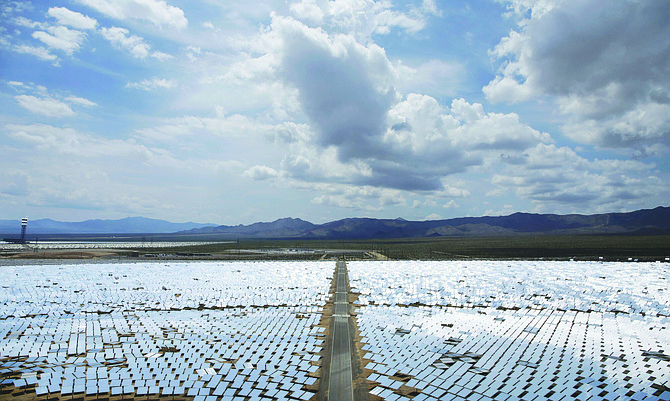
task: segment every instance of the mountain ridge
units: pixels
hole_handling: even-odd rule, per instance
[[[169,233],[212,226],[210,224],[194,223],[190,222],[184,223],[174,223],[163,220],[140,217],[128,217],[122,219],[112,220],[92,219],[79,222],[64,222],[53,220],[48,218],[44,219],[29,220],[27,230],[29,235],[52,234],[131,234],[154,233]],[[20,220],[0,220],[0,233],[14,235],[20,234]]]
[[[443,220],[411,221],[400,219],[348,218],[317,225],[298,219],[280,219],[270,223],[255,223],[248,226],[223,226],[189,230],[182,234],[216,234],[234,236],[241,238],[291,238],[314,239],[367,239],[454,236],[501,236],[539,234],[561,235],[576,234],[670,234],[670,207],[659,206],[653,209],[644,209],[623,213],[609,213],[588,215],[574,214],[561,215],[555,214],[539,214],[519,212],[504,216],[463,217]],[[290,223],[290,227],[283,224]]]
[[[321,224],[316,224],[297,218],[286,217],[270,222],[257,222],[252,224],[231,226],[194,223],[172,223],[167,221],[140,217],[131,217],[115,220],[88,220],[81,222],[61,222],[49,219],[29,221],[28,235],[52,234],[167,234],[181,236],[225,237],[231,239],[241,238],[294,239],[366,239],[430,237],[484,236],[550,235],[611,234],[670,235],[670,207],[659,206],[653,209],[642,209],[630,212],[585,215],[579,214],[542,214],[519,212],[503,216],[462,217],[439,220],[412,221],[401,218],[392,219],[360,218],[346,218]],[[0,233],[18,235],[20,228],[20,220],[0,220]]]

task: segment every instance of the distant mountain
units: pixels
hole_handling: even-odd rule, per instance
[[[211,224],[187,223],[172,223],[167,221],[140,217],[129,217],[124,219],[114,220],[88,220],[80,222],[62,222],[49,219],[42,219],[29,221],[27,231],[30,236],[44,234],[123,234],[160,233],[169,233],[211,226]],[[0,234],[19,236],[21,227],[20,219],[15,220],[0,220]]]
[[[318,225],[298,219],[282,219],[269,223],[257,223],[249,225],[209,227],[191,230],[181,234],[216,234],[224,236],[243,238],[293,238],[316,239],[365,239],[456,236],[501,236],[524,235],[613,234],[670,234],[670,207],[658,207],[654,209],[639,210],[634,212],[587,215],[570,214],[566,215],[518,213],[506,216],[471,217],[428,221],[410,221],[398,219],[349,218]]]
[[[248,225],[228,226],[222,225],[222,226],[194,229],[181,233],[184,234],[225,234],[232,237],[273,238],[299,237],[316,226],[309,222],[295,218],[284,218],[271,222],[261,222]]]
[[[184,236],[213,237],[232,239],[241,238],[363,239],[426,237],[490,236],[590,234],[634,234],[647,235],[670,234],[670,206],[624,213],[613,213],[589,215],[571,214],[567,215],[516,213],[506,216],[467,217],[442,220],[420,221],[410,221],[401,219],[348,218],[318,225],[296,218],[284,218],[275,221],[233,226],[190,223],[172,223],[167,221],[136,217],[114,220],[89,220],[81,222],[60,222],[48,219],[28,221],[28,235],[53,234],[166,234]],[[4,237],[20,235],[20,220],[0,220],[0,232]]]

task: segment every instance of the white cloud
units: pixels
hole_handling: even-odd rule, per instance
[[[87,99],[79,97],[74,96],[70,96],[64,99],[70,103],[75,104],[86,107],[92,107],[97,106],[97,104]]]
[[[429,14],[440,16],[442,15],[441,11],[438,8],[434,0],[423,0],[422,2],[421,9],[424,13]]]
[[[151,46],[145,42],[141,37],[135,35],[131,35],[127,29],[118,27],[114,27],[110,28],[101,28],[101,33],[105,39],[109,41],[114,45],[129,51],[134,57],[141,58],[146,58],[149,54]]]
[[[188,136],[214,136],[220,139],[222,137],[248,140],[255,136],[261,137],[268,136],[277,128],[271,125],[258,123],[242,115],[237,114],[228,116],[221,115],[214,118],[208,118],[193,116],[188,116],[166,119],[161,124],[154,127],[135,130],[136,137],[145,140],[167,142],[177,142],[177,138]]]
[[[547,97],[555,99],[564,118],[563,132],[576,141],[604,147],[628,147],[644,152],[646,148],[670,143],[670,116],[667,112],[670,96],[670,27],[665,18],[670,11],[670,3],[651,0],[625,0],[614,2],[604,2],[597,0],[533,1],[505,1],[521,19],[518,29],[501,40],[490,54],[501,62],[498,76],[483,89],[489,101],[515,102]]]
[[[178,7],[172,6],[161,0],[78,0],[79,3],[86,5],[110,17],[121,20],[132,19],[143,21],[148,21],[158,26],[166,26],[179,29],[183,29],[187,27],[188,23],[183,11]]]
[[[85,33],[77,30],[68,29],[66,26],[57,26],[55,27],[48,27],[47,32],[41,31],[37,31],[33,32],[32,36],[52,48],[60,50],[69,55],[76,51],[78,51],[86,35]]]
[[[256,180],[262,181],[276,178],[280,175],[276,170],[270,167],[259,165],[257,165],[243,172],[243,176]]]
[[[296,18],[309,24],[319,25],[337,31],[352,35],[363,42],[368,42],[371,36],[375,34],[385,35],[397,29],[412,34],[416,33],[424,29],[429,15],[440,15],[440,11],[432,0],[425,0],[420,7],[410,6],[405,12],[396,10],[390,1],[356,0],[357,1],[345,0],[322,1],[316,0],[300,0],[290,4],[289,8]]]
[[[355,32],[359,38],[369,37],[373,34],[389,34],[393,29],[398,28],[410,33],[415,33],[423,29],[426,24],[426,9],[415,8],[406,13],[394,10],[390,2],[381,1],[377,2],[370,0],[355,1],[343,0],[336,0],[327,2],[327,11],[330,24],[347,32]]]
[[[52,98],[39,98],[27,95],[14,96],[20,106],[36,114],[40,114],[49,117],[54,117],[59,118],[74,115],[74,113],[68,105]]]
[[[81,140],[85,137],[71,128],[59,128],[48,125],[42,124],[22,125],[10,124],[5,126],[8,132],[10,137],[35,146],[39,150],[49,149],[50,150],[56,150],[61,153],[75,153],[72,149],[79,148],[83,145]]]
[[[353,37],[342,35],[330,37],[323,31],[310,28],[292,19],[274,17],[271,27],[279,40],[272,56],[279,60],[278,75],[286,82],[297,89],[303,109],[312,122],[318,134],[317,141],[322,146],[339,145],[341,158],[345,160],[368,150],[367,139],[380,134],[386,112],[397,96],[391,86],[392,68],[382,48],[375,45],[361,46]]]
[[[491,152],[506,150],[522,151],[539,143],[552,143],[551,137],[523,124],[517,114],[486,113],[481,104],[471,104],[462,99],[453,100],[450,108],[443,108],[434,97],[410,93],[404,100],[392,89],[401,74],[389,61],[383,49],[373,44],[361,45],[352,35],[330,35],[322,29],[312,28],[294,19],[275,16],[269,29],[265,30],[257,41],[264,44],[266,50],[259,57],[234,65],[226,75],[227,79],[242,82],[253,79],[254,83],[278,78],[292,90],[310,124],[299,136],[290,135],[290,149],[281,166],[287,177],[311,182],[335,180],[352,184],[412,191],[447,191],[442,178],[485,163]],[[436,61],[430,68],[437,69],[445,65]]]
[[[317,23],[321,22],[324,16],[323,10],[317,5],[316,0],[302,0],[299,2],[295,2],[290,5],[290,9],[299,19],[306,20]]]
[[[321,194],[311,200],[312,203],[325,206],[330,206],[369,212],[374,212],[382,210],[386,207],[391,206],[405,206],[406,202],[401,191],[392,189],[378,188],[367,186],[354,186],[338,184],[313,184],[310,188]]]
[[[644,205],[645,200],[649,198],[661,198],[669,192],[666,186],[661,184],[662,180],[653,174],[654,165],[634,161],[608,160],[598,160],[590,161],[580,156],[570,148],[543,144],[538,145],[523,152],[522,156],[511,163],[501,160],[491,181],[499,190],[497,194],[513,192],[521,198],[527,199],[548,208],[561,206],[582,207],[588,204],[608,210],[614,210]]]
[[[131,140],[108,139],[100,136],[83,133],[71,128],[61,128],[43,124],[20,125],[16,124],[7,124],[5,128],[9,136],[17,140],[33,146],[35,150],[50,153],[55,153],[80,157],[87,159],[100,157],[123,158],[151,165],[178,168],[185,168],[186,164],[172,156],[168,151],[158,148],[151,148]]]
[[[28,110],[33,113],[58,118],[71,116],[75,114],[70,106],[92,107],[97,106],[97,104],[85,98],[70,95],[65,97],[58,93],[51,93],[46,87],[31,83],[13,82],[7,83],[14,87],[16,91],[21,94],[14,97],[20,106]]]
[[[17,25],[33,29],[37,28],[42,29],[47,29],[48,25],[44,23],[30,20],[22,16],[20,16],[13,18],[11,22]]]
[[[331,206],[340,208],[357,209],[366,209],[363,205],[340,196],[319,195],[310,201],[314,204],[325,206]]]
[[[96,28],[98,23],[95,19],[85,16],[80,13],[72,11],[64,7],[53,7],[48,10],[48,15],[56,19],[59,24],[69,26],[76,29],[87,30],[91,30]]]
[[[20,193],[14,196],[22,196],[27,197],[20,203],[54,213],[58,213],[66,209],[73,209],[76,215],[93,211],[104,212],[106,217],[110,214],[131,215],[143,215],[147,213],[153,213],[155,208],[163,208],[168,207],[164,200],[156,199],[157,188],[147,188],[143,186],[116,182],[103,171],[98,169],[102,166],[88,164],[84,170],[80,164],[70,165],[61,163],[48,169],[37,169],[34,177],[30,176],[25,188],[19,188]]]
[[[150,56],[159,60],[160,61],[165,61],[174,58],[170,55],[159,51],[151,51],[151,45],[147,44],[144,39],[136,35],[132,35],[127,29],[119,27],[103,28],[100,31],[104,38],[106,39],[115,46],[126,50],[131,53],[134,57],[143,59]]]
[[[27,45],[18,45],[13,48],[15,52],[33,55],[41,60],[46,61],[51,61],[57,63],[59,58],[55,55],[50,53],[48,49],[41,47],[35,47]]]
[[[10,16],[15,13],[19,13],[21,12],[33,10],[34,6],[30,2],[26,1],[19,1],[16,0],[12,1],[3,1],[0,5],[0,17],[6,17]]]
[[[448,184],[444,182],[446,180],[443,180],[443,189],[434,193],[435,196],[442,198],[465,198],[471,196],[471,192],[464,188],[465,184],[463,183],[459,183],[458,186]]]
[[[163,78],[154,77],[149,80],[144,80],[140,82],[130,83],[126,85],[127,87],[149,91],[149,90],[160,89],[173,89],[176,85],[176,81]]]
[[[173,58],[173,56],[159,51],[153,51],[150,56],[159,60],[160,61],[165,61]]]
[[[452,199],[450,201],[443,205],[443,208],[448,209],[455,208],[459,208],[459,206],[456,202],[456,201]]]
[[[410,179],[416,185],[423,182],[426,189],[437,190],[446,189],[441,179],[447,175],[463,172],[469,167],[483,164],[483,157],[493,152],[504,150],[522,151],[539,143],[552,141],[550,136],[521,123],[517,114],[485,113],[482,104],[471,104],[462,99],[453,100],[450,109],[444,109],[433,97],[416,94],[409,94],[406,99],[398,103],[388,111],[387,129],[380,145],[386,151],[385,160],[399,160],[398,164],[389,170],[396,178],[403,177]],[[370,163],[375,171],[377,164]],[[391,164],[387,161],[386,165],[389,169]]]
[[[651,150],[660,146],[667,148],[670,144],[670,104],[661,104],[653,102],[643,102],[631,109],[619,114],[598,119],[591,118],[585,119],[571,119],[562,126],[562,131],[569,137],[579,142],[611,147],[628,147],[651,154]],[[583,103],[584,108],[589,107]]]
[[[18,170],[7,170],[0,178],[0,194],[15,196],[25,196],[29,194],[33,181],[29,174],[27,172]]]

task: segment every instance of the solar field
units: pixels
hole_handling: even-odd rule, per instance
[[[387,400],[561,400],[670,399],[670,300],[668,263],[633,263],[497,261],[467,262],[353,262],[348,264],[351,283],[360,293],[357,321],[361,332],[366,372],[373,387],[371,393]]]
[[[56,395],[66,398],[110,396],[178,396],[204,400],[237,398],[308,399],[314,394],[324,328],[318,327],[321,307],[328,296],[331,263],[207,263],[159,263],[4,267],[1,274],[0,353],[3,390],[45,397]]]
[[[0,399],[150,399],[245,400],[317,399],[329,327],[324,313],[333,297],[331,285],[336,263],[324,262],[160,262],[4,266],[0,267]],[[670,265],[666,263],[623,263],[532,261],[362,262],[347,263],[357,330],[354,345],[362,370],[356,373],[371,400],[557,400],[670,399]]]

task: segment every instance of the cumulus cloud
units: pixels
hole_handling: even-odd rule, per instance
[[[320,205],[331,206],[369,212],[382,210],[386,206],[402,206],[407,203],[401,191],[393,189],[380,188],[369,186],[352,186],[340,184],[316,184],[311,188],[322,194],[312,199],[312,203]]]
[[[41,60],[46,61],[51,61],[57,63],[59,58],[55,55],[49,52],[49,50],[43,47],[37,47],[26,45],[18,45],[13,48],[16,52],[20,53],[29,54],[34,56]]]
[[[456,202],[456,201],[452,199],[453,200],[451,200],[442,206],[443,208],[448,209],[455,208],[459,208],[459,206]]]
[[[132,19],[150,22],[158,26],[165,26],[179,29],[183,29],[187,27],[188,23],[183,11],[179,7],[172,6],[161,0],[78,0],[79,3],[86,5],[109,17],[121,20]]]
[[[13,0],[15,1],[4,1],[0,6],[0,17],[7,18],[16,13],[32,10],[35,7],[29,2],[19,1]]]
[[[296,18],[309,24],[325,26],[337,31],[351,33],[357,38],[366,42],[373,34],[386,35],[396,29],[412,34],[419,32],[425,28],[429,15],[441,15],[434,1],[426,0],[419,6],[411,6],[403,11],[396,10],[391,2],[367,0],[356,1],[344,0],[323,1],[311,0],[301,0],[291,3],[290,9]]]
[[[141,58],[146,58],[149,54],[151,46],[145,42],[141,37],[135,35],[131,35],[127,29],[118,27],[113,27],[109,28],[102,28],[101,33],[103,37],[116,46],[124,49],[130,52],[134,57]]]
[[[562,131],[574,140],[604,147],[628,147],[643,148],[660,144],[670,144],[670,118],[668,101],[670,93],[670,26],[667,22],[670,12],[670,3],[651,0],[627,0],[612,2],[573,0],[536,2],[516,0],[507,2],[512,11],[523,17],[518,30],[513,31],[492,50],[491,55],[502,62],[497,77],[483,88],[487,98],[492,101],[516,102],[547,96],[556,99],[560,112],[568,117]]]
[[[387,34],[396,28],[401,29],[409,33],[415,33],[425,28],[428,15],[438,13],[437,8],[427,2],[427,7],[414,7],[405,12],[394,10],[391,2],[377,2],[370,0],[352,2],[345,0],[328,1],[328,12],[331,24],[344,30],[357,32],[359,36],[369,36],[373,34]]]
[[[90,170],[84,171],[78,166],[69,166],[59,165],[57,169],[43,170],[34,178],[32,183],[21,196],[30,196],[23,202],[29,206],[37,206],[43,208],[74,209],[79,213],[92,210],[132,215],[150,213],[157,207],[163,208],[168,206],[162,201],[158,201],[155,196],[156,188],[148,189],[126,183],[121,184],[109,179],[106,173],[95,168],[100,166],[88,166]],[[134,195],[126,195],[130,192]]]
[[[159,51],[153,51],[150,56],[159,60],[160,61],[165,61],[173,58],[173,56]]]
[[[252,133],[256,133],[260,136],[266,135],[270,137],[272,132],[281,128],[272,125],[259,123],[251,120],[245,116],[237,114],[227,116],[222,114],[214,118],[210,118],[194,116],[188,116],[165,119],[161,124],[154,127],[139,129],[135,131],[135,137],[144,141],[178,142],[179,137],[213,135],[219,138],[223,137],[230,138],[244,138],[248,140],[253,136]]]
[[[453,100],[450,108],[445,109],[433,98],[427,95],[409,94],[406,99],[396,104],[388,113],[387,128],[381,145],[386,152],[385,165],[390,168],[387,175],[383,174],[378,178],[402,177],[422,186],[413,189],[437,190],[444,189],[442,178],[451,174],[463,172],[469,167],[483,164],[483,153],[508,149],[522,150],[543,142],[551,142],[550,136],[521,123],[517,115],[512,114],[485,113],[482,104],[471,104],[463,99]],[[373,170],[377,170],[378,161],[371,163]]]
[[[85,33],[78,30],[73,30],[63,26],[57,26],[53,27],[48,27],[47,32],[41,31],[37,31],[33,32],[32,37],[42,42],[51,48],[57,49],[62,51],[69,55],[76,51],[78,51],[86,35]]]
[[[550,208],[560,205],[578,209],[585,204],[597,205],[603,209],[611,210],[638,204],[643,206],[645,199],[652,197],[660,198],[669,192],[660,178],[650,173],[654,166],[637,161],[605,160],[588,160],[580,156],[572,149],[565,147],[557,147],[552,144],[540,144],[523,152],[521,158],[511,163],[501,160],[500,168],[490,181],[502,192],[512,192],[519,196]]]
[[[424,158],[433,153],[432,159],[450,151],[493,149],[524,149],[541,142],[552,142],[549,134],[540,132],[520,122],[518,115],[514,113],[505,114],[499,113],[486,113],[480,103],[469,103],[462,98],[453,100],[450,108],[445,110],[435,99],[427,95],[409,94],[405,100],[395,105],[389,114],[389,129],[386,136],[386,142],[410,146],[416,153],[421,153]]]
[[[51,98],[38,98],[34,96],[25,95],[14,96],[20,106],[36,114],[40,114],[49,117],[54,117],[59,118],[74,115],[74,113],[68,105],[58,100]]]
[[[171,55],[158,51],[151,51],[151,45],[145,42],[143,38],[133,34],[127,29],[119,27],[103,28],[100,31],[103,37],[111,43],[115,47],[126,50],[135,57],[143,59],[149,56],[157,59],[160,61],[164,61],[172,58]],[[168,85],[168,80],[163,83]]]
[[[71,116],[75,114],[71,106],[93,107],[98,105],[87,99],[75,96],[68,96],[64,98],[58,94],[50,94],[46,87],[32,84],[16,83],[14,86],[18,92],[31,93],[35,95],[29,95],[23,94],[14,97],[20,106],[33,113],[56,118]]]
[[[60,25],[66,25],[76,29],[85,30],[90,30],[95,29],[98,23],[95,19],[85,16],[80,13],[72,11],[64,7],[53,7],[48,10],[47,14],[52,17],[55,18]]]
[[[165,150],[158,148],[151,148],[131,140],[108,139],[103,137],[80,132],[71,128],[62,128],[44,124],[21,125],[17,124],[8,124],[4,126],[8,136],[31,146],[36,150],[51,154],[55,153],[81,157],[88,159],[106,156],[116,158],[120,157],[158,166],[184,167],[184,163],[178,160]]]
[[[390,81],[392,68],[383,50],[376,45],[362,46],[352,36],[340,35],[332,38],[319,29],[311,29],[292,19],[275,17],[271,28],[281,38],[280,62],[278,73],[283,80],[297,88],[303,109],[317,130],[317,142],[322,146],[337,146],[342,160],[369,154],[372,140],[381,134],[386,113],[396,98]]]
[[[348,35],[330,36],[322,30],[309,28],[296,20],[276,17],[272,24],[272,33],[278,36],[278,44],[273,55],[278,59],[277,74],[283,81],[297,89],[299,101],[313,128],[312,142],[320,149],[334,149],[338,162],[353,165],[358,172],[350,178],[355,184],[410,189],[433,189],[439,184],[433,177],[425,178],[422,169],[407,168],[405,156],[399,162],[392,159],[383,141],[388,113],[398,97],[392,86],[394,71],[383,50],[374,44],[364,46]],[[315,169],[310,157],[302,155],[286,162],[285,167],[296,177],[313,177]]]
[[[25,196],[29,193],[32,183],[32,179],[28,173],[24,171],[14,170],[9,170],[4,173],[0,179],[0,194],[15,196]]]
[[[425,221],[437,220],[441,220],[445,219],[441,215],[436,213],[433,213],[425,217],[424,218]]]
[[[92,107],[97,106],[97,104],[87,99],[79,97],[74,96],[70,96],[64,99],[68,102],[75,104],[86,107]]]
[[[312,22],[319,23],[323,20],[324,15],[324,11],[317,5],[316,0],[302,0],[299,2],[295,2],[290,5],[290,9],[299,19],[307,20]]]
[[[292,148],[281,166],[288,176],[305,181],[336,180],[356,185],[415,191],[444,191],[443,177],[465,171],[470,167],[485,163],[480,153],[494,150],[516,149],[521,151],[540,143],[551,143],[550,136],[524,125],[516,114],[486,113],[481,104],[471,104],[462,99],[453,100],[451,107],[444,108],[434,97],[412,93],[403,98],[393,89],[400,73],[388,59],[383,49],[374,44],[362,45],[353,35],[329,34],[320,28],[311,28],[295,19],[275,16],[269,29],[262,34],[261,41],[268,46],[260,57],[245,61],[250,77],[276,77],[286,86],[294,89],[301,108],[309,122],[309,129],[302,128],[299,135],[285,135]]]
[[[144,90],[148,91],[156,89],[173,89],[176,85],[175,81],[163,78],[154,77],[149,80],[144,80],[139,82],[129,83],[125,86],[132,88]]]
[[[42,29],[46,29],[48,26],[48,24],[36,21],[33,21],[22,16],[19,16],[14,18],[10,21],[17,25],[33,29],[37,28]]]
[[[243,176],[255,180],[262,181],[276,178],[280,175],[276,170],[270,167],[259,165],[257,165],[243,172]]]

